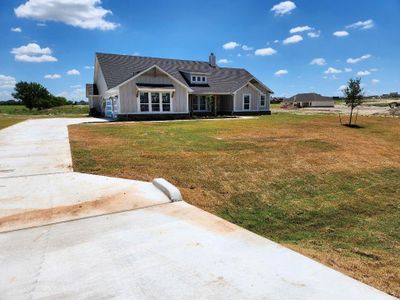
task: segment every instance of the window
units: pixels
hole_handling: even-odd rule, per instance
[[[260,100],[260,105],[261,107],[265,107],[266,105],[266,99],[265,95],[261,95]]]
[[[250,94],[244,94],[243,97],[243,110],[250,110]]]
[[[192,74],[191,77],[191,83],[198,84],[203,84],[207,83],[207,77],[205,76],[196,75]]]
[[[206,96],[194,96],[192,106],[193,111],[208,111],[207,106]]]
[[[160,97],[159,93],[156,93],[152,92],[151,95],[151,110],[154,111],[160,111]]]
[[[149,93],[145,92],[140,92],[140,110],[141,112],[145,112],[149,111],[149,101],[148,97]]]
[[[168,112],[172,111],[172,100],[171,93],[169,92],[140,92],[139,99],[139,108],[140,112]]]
[[[170,93],[162,93],[162,111],[171,111],[171,106]]]

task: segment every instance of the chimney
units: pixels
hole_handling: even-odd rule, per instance
[[[209,56],[209,63],[211,67],[216,67],[216,55],[215,57],[214,53],[211,53]]]

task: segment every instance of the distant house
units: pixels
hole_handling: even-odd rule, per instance
[[[334,107],[334,99],[330,97],[321,96],[320,94],[314,93],[301,93],[303,94],[298,94],[289,98],[287,98],[282,101],[282,105],[284,106],[301,107]]]
[[[270,114],[270,95],[274,92],[244,69],[236,68],[225,68],[217,66],[215,54],[211,53],[208,61],[195,61],[112,54],[95,53],[94,82],[86,85],[86,92],[91,110],[112,118],[127,120],[156,119],[188,118],[198,115],[237,115]]]

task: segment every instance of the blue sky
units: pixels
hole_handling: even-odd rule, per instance
[[[0,35],[2,39],[0,50],[0,100],[8,99],[16,81],[22,80],[39,82],[46,86],[52,93],[76,100],[84,97],[84,83],[92,82],[94,53],[101,52],[199,60],[207,60],[210,52],[215,52],[220,66],[245,68],[272,89],[276,96],[290,96],[299,92],[315,91],[325,95],[339,95],[341,86],[351,77],[361,76],[366,94],[376,94],[400,90],[400,17],[400,0],[349,0],[237,1],[233,0],[173,1],[71,0],[8,0],[0,2]]]

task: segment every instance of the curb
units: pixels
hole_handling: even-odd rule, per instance
[[[162,178],[155,178],[152,182],[153,185],[164,193],[172,202],[183,201],[182,196],[178,188],[166,180]]]

